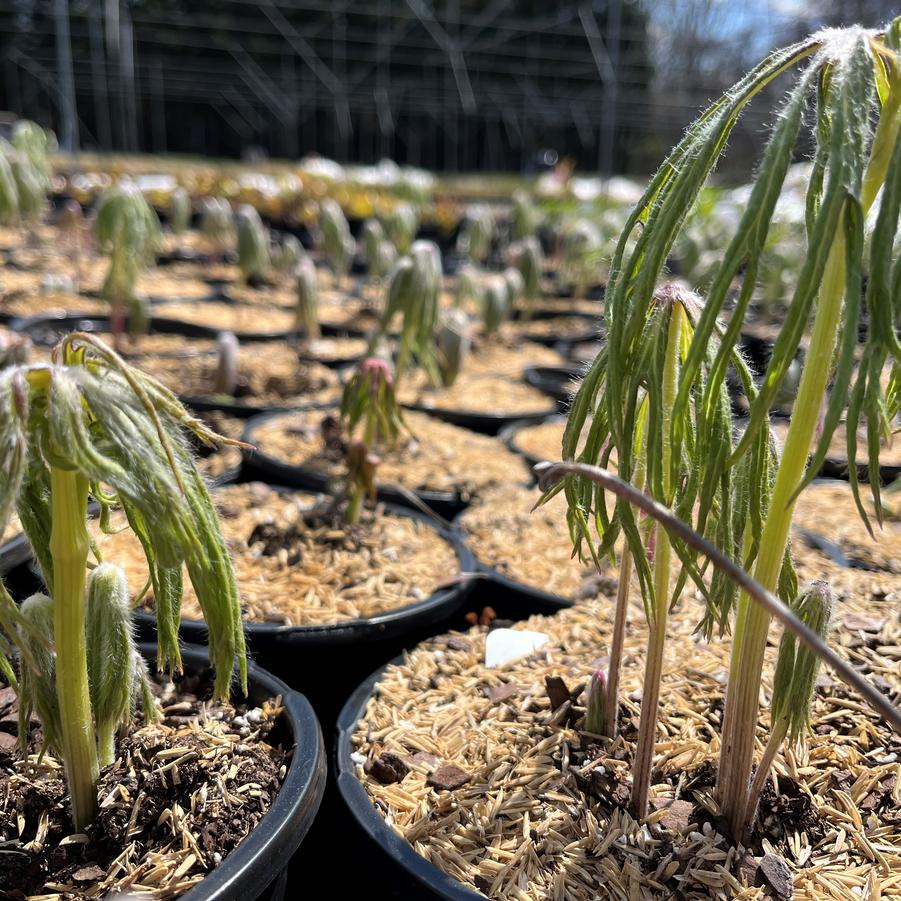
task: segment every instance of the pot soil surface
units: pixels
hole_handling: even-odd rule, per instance
[[[465,364],[465,371],[469,374],[503,373],[515,378],[520,377],[527,366],[557,366],[565,364],[565,360],[557,351],[534,342],[519,341],[503,334],[486,337],[475,337],[472,351]]]
[[[176,686],[169,682],[154,687],[161,719],[155,724],[144,724],[139,713],[134,729],[117,740],[116,762],[101,772],[98,817],[86,835],[74,834],[69,817],[62,765],[49,754],[39,757],[41,738],[39,723],[33,720],[25,760],[19,754],[17,732],[18,707],[12,688],[0,686],[0,893],[4,898],[85,899],[126,896],[131,891],[143,897],[174,898],[195,886],[258,825],[270,807],[284,779],[290,753],[268,740],[281,711],[279,698],[252,709],[210,703],[207,680],[189,676]]]
[[[474,433],[416,411],[404,411],[406,427],[394,448],[382,452],[376,478],[380,485],[399,485],[411,491],[457,492],[464,499],[479,495],[491,487],[526,475],[521,459],[495,438]],[[286,464],[315,470],[330,479],[337,479],[345,473],[345,441],[338,424],[338,408],[299,411],[269,419],[254,431],[253,441],[261,452]]]
[[[402,381],[398,393],[398,400],[403,404],[414,404],[433,410],[466,412],[504,417],[538,414],[555,408],[553,402],[540,391],[522,382],[498,373],[472,373],[467,369],[461,372],[450,387],[434,387],[424,373],[418,370]]]
[[[163,318],[172,319],[222,330],[231,331],[237,334],[245,333],[283,335],[294,329],[295,319],[293,311],[274,306],[232,304],[224,301],[198,301],[181,303],[175,302],[160,303],[154,306],[153,315]]]
[[[538,489],[508,483],[489,490],[460,515],[458,522],[468,545],[479,562],[496,570],[505,577],[534,589],[571,600],[594,598],[600,593],[612,597],[616,595],[617,571],[604,559],[602,571],[598,571],[593,563],[581,564],[572,561],[572,542],[565,525],[566,499],[559,493],[546,504],[533,510],[540,497]]]
[[[458,576],[458,563],[453,547],[425,523],[386,512],[381,506],[363,513],[358,524],[351,528],[327,498],[316,507],[313,495],[296,492],[279,492],[261,483],[247,483],[219,488],[214,493],[224,534],[236,568],[243,615],[247,622],[300,626],[321,625],[370,617],[427,599],[440,584]],[[100,533],[96,523],[93,528],[101,554],[125,568],[132,591],[137,592],[147,583],[148,574],[139,542],[129,530],[110,535]],[[204,619],[190,583],[186,576],[183,614],[186,619]]]
[[[820,679],[813,712],[813,732],[804,746],[777,757],[778,792],[770,784],[763,797],[760,821],[747,847],[735,847],[721,828],[713,790],[730,645],[705,643],[693,631],[702,613],[699,599],[688,594],[672,614],[668,636],[650,817],[642,826],[627,813],[630,763],[637,734],[646,633],[642,608],[633,602],[625,650],[620,737],[610,743],[582,734],[584,686],[608,650],[613,604],[607,599],[579,604],[552,617],[536,616],[513,627],[548,633],[550,640],[538,653],[489,671],[484,665],[485,627],[432,639],[386,670],[354,736],[356,773],[386,823],[438,868],[490,898],[543,899],[627,899],[790,898],[811,901],[827,898],[894,897],[901,865],[901,818],[899,814],[901,738],[826,673]],[[897,694],[901,689],[897,655],[901,637],[896,606],[882,605],[892,621],[866,635],[869,675]],[[848,597],[840,615],[872,616],[870,599]],[[858,635],[837,627],[831,638],[849,655],[861,646]],[[545,677],[562,677],[564,693],[551,704]],[[769,722],[764,704],[758,731],[758,753],[767,739]],[[774,649],[770,647],[762,690],[770,696]]]
[[[265,406],[287,406],[335,401],[340,395],[339,378],[335,371],[317,362],[298,360],[298,349],[283,342],[245,342],[239,347],[237,384],[233,395],[217,395],[214,391],[218,360],[216,353],[198,354],[180,358],[170,357],[148,357],[137,364],[177,394],[188,397],[198,397]]]

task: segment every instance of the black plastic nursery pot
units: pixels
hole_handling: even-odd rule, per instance
[[[282,696],[284,726],[286,731],[283,741],[293,752],[282,786],[268,812],[256,828],[213,870],[195,887],[180,897],[186,901],[253,901],[257,899],[280,901],[286,897],[288,865],[316,818],[326,785],[327,765],[322,732],[312,707],[305,697],[265,670],[249,662],[248,667],[248,701],[258,705],[275,696]],[[182,649],[182,657],[187,673],[203,671],[209,667],[207,651],[204,647],[187,646]],[[141,644],[141,653],[150,664],[156,663],[156,645]]]
[[[567,318],[584,320],[586,325],[584,330],[567,335],[539,334],[523,334],[521,339],[549,347],[567,349],[586,342],[595,342],[599,339],[602,320],[598,317],[588,313],[574,312],[569,312],[564,314],[558,313],[561,318]]]
[[[499,435],[506,447],[523,458],[527,464],[530,470],[538,463],[543,461],[541,459],[523,449],[517,441],[518,435],[522,430],[540,424],[552,422],[566,423],[566,417],[558,414],[552,414],[537,421],[527,420],[517,420],[503,429]]]
[[[390,827],[373,804],[355,773],[352,738],[359,721],[364,718],[367,704],[386,667],[381,667],[358,686],[348,699],[337,720],[333,762],[338,791],[355,830],[350,837],[357,866],[362,870],[378,874],[382,885],[390,888],[390,892],[384,892],[379,896],[401,899],[443,899],[447,901],[484,901],[484,896],[464,886],[422,857]],[[393,663],[402,662],[398,657]]]
[[[257,477],[272,484],[303,489],[320,493],[330,493],[331,488],[328,477],[322,472],[310,467],[292,465],[265,453],[255,446],[254,434],[258,428],[273,418],[292,412],[283,410],[269,413],[250,419],[242,437],[245,442],[254,446],[253,450],[245,452],[244,471],[248,478]],[[450,521],[467,506],[467,499],[457,492],[420,490],[406,492],[390,485],[379,485],[378,490],[378,500],[408,508],[414,507],[408,494],[412,495],[443,519]],[[295,409],[329,409],[325,406],[304,407]]]
[[[23,531],[0,544],[0,576],[5,576],[32,558],[31,548]]]
[[[430,526],[453,547],[457,560],[457,573],[448,574],[449,581],[423,600],[370,617],[319,626],[290,626],[273,623],[244,623],[249,656],[263,667],[305,693],[324,722],[332,722],[349,693],[367,673],[405,649],[456,624],[456,617],[472,589],[477,564],[457,529],[438,523],[434,518],[415,510],[386,504],[386,512],[411,518]],[[204,644],[207,638],[207,627],[203,621],[183,620],[179,633],[187,643]],[[141,638],[152,638],[155,634],[155,618],[152,613],[136,610],[134,617]]]
[[[515,422],[531,423],[533,424],[541,422],[556,411],[556,405],[550,405],[545,409],[532,412],[509,414],[495,414],[452,409],[445,409],[433,407],[424,404],[406,403],[401,405],[406,409],[427,414],[446,422],[476,432],[489,435],[496,435]]]
[[[556,366],[527,366],[523,372],[523,377],[526,383],[548,395],[555,400],[559,409],[563,410],[567,409],[571,401],[573,393],[573,383],[582,377],[585,368],[577,364]]]
[[[110,335],[110,317],[70,314],[62,316],[39,316],[16,320],[12,326],[15,330],[29,335],[37,345],[52,346],[72,331],[80,331],[105,335]],[[216,339],[219,330],[208,327],[160,317],[152,317],[148,326],[148,334],[170,334],[193,338]]]

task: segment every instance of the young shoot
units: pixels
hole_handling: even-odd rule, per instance
[[[326,198],[320,203],[319,226],[321,238],[321,250],[333,272],[337,283],[347,275],[354,254],[355,244],[345,215],[339,204],[331,198]]]
[[[228,251],[232,249],[235,238],[235,221],[231,205],[225,198],[217,197],[206,197],[201,202],[199,227],[201,233],[214,252],[218,254],[220,259],[224,259]]]
[[[452,386],[463,367],[470,352],[472,343],[472,327],[468,317],[461,309],[453,308],[444,313],[436,338],[437,352],[437,362],[442,384],[446,387]]]
[[[385,218],[385,229],[388,238],[400,254],[407,253],[416,237],[419,227],[419,217],[415,208],[409,202],[399,201]]]
[[[390,449],[396,442],[404,423],[401,411],[396,399],[394,378],[389,364],[385,359],[370,356],[359,363],[344,389],[340,412],[342,424],[348,436],[346,459],[346,493],[348,500],[346,517],[349,525],[358,522],[364,498],[375,501],[377,491],[375,477],[381,450]]]
[[[170,194],[168,202],[167,212],[169,227],[173,234],[182,234],[189,228],[191,219],[192,211],[191,197],[183,187],[177,186]]]
[[[540,241],[536,237],[532,236],[512,245],[509,249],[508,254],[511,265],[518,270],[523,280],[523,315],[525,319],[529,319],[534,309],[536,301],[541,297],[541,286],[544,264]]]
[[[99,251],[110,258],[109,269],[101,292],[111,305],[111,330],[118,345],[121,341],[125,326],[125,313],[128,313],[132,333],[143,332],[147,318],[146,309],[136,294],[137,277],[154,261],[159,237],[159,223],[156,214],[136,184],[123,182],[105,191],[99,201],[94,222],[94,233]]]
[[[439,318],[439,296],[442,279],[442,268],[440,251],[432,241],[415,241],[411,247],[410,254],[398,260],[389,279],[385,309],[377,337],[387,334],[395,317],[400,314],[402,321],[396,371],[398,379],[407,372],[415,358],[436,384],[440,379],[436,362],[434,344]]]
[[[775,757],[786,738],[793,744],[797,743],[809,729],[810,710],[815,691],[820,662],[819,658],[799,642],[793,634],[786,631],[781,638],[775,673],[771,706],[771,728],[769,738],[748,793],[743,820],[747,827],[753,824],[760,797],[767,780]],[[825,640],[830,626],[833,604],[832,592],[827,582],[817,581],[811,583],[791,605],[797,618]]]
[[[95,816],[99,765],[111,757],[111,735],[129,719],[136,695],[146,696],[128,621],[131,599],[120,570],[111,565],[96,566],[88,579],[95,555],[87,528],[89,497],[101,505],[100,525],[107,528],[111,506],[120,506],[143,548],[155,600],[158,634],[158,667],[181,670],[178,634],[182,588],[182,567],[186,567],[209,629],[210,659],[216,671],[215,696],[227,699],[236,660],[242,685],[246,688],[244,637],[234,573],[205,482],[195,467],[187,438],[190,433],[208,444],[221,440],[187,412],[171,391],[130,366],[94,336],[72,332],[53,350],[53,363],[11,367],[0,371],[0,469],[6,474],[0,489],[0,529],[5,528],[12,510],[16,509],[43,575],[47,595],[32,598],[21,612],[0,590],[0,650],[12,644],[18,651],[23,706],[45,717],[45,737],[64,762],[76,832],[83,832]]]
[[[596,671],[591,676],[587,690],[586,714],[584,724],[584,731],[593,735],[603,736],[610,734],[606,731],[607,717],[606,705],[607,701],[606,674],[602,671]]]
[[[611,348],[606,343],[583,380],[574,399],[563,439],[562,458],[606,467],[615,459],[622,477],[643,489],[664,506],[735,554],[729,482],[707,476],[696,445],[686,444],[676,452],[670,437],[676,418],[688,434],[696,434],[702,415],[702,401],[717,348],[712,344],[694,381],[687,405],[676,406],[676,394],[692,335],[703,311],[699,297],[671,283],[657,290],[634,341],[627,365],[615,373],[610,366]],[[633,565],[638,578],[649,629],[638,741],[633,775],[632,806],[635,815],[643,818],[647,810],[664,655],[668,612],[677,600],[688,577],[703,582],[695,554],[683,545],[673,543],[661,527],[646,533],[637,522],[630,506],[620,501],[609,515],[604,492],[587,481],[572,480],[565,486],[570,531],[579,555],[590,555],[596,562],[612,552],[620,533],[626,537],[620,556],[620,577],[606,686],[605,719],[600,734],[614,736],[628,603]],[[732,423],[729,396],[724,383],[710,401],[707,425],[711,444],[721,456],[732,451]],[[627,413],[628,427],[618,434],[612,431],[605,407],[614,392]],[[710,593],[735,596],[728,580],[714,577]],[[597,548],[589,526],[593,523],[599,544]],[[674,551],[682,566],[675,566]]]
[[[297,295],[295,326],[296,331],[308,342],[319,340],[320,332],[318,308],[318,290],[317,275],[315,265],[309,257],[305,256],[298,265],[295,271]]]
[[[484,263],[490,254],[494,240],[496,227],[494,217],[489,208],[482,204],[475,204],[468,209],[457,241],[457,250],[473,262]]]
[[[264,225],[257,210],[249,204],[241,204],[235,216],[235,222],[237,242],[238,264],[242,280],[246,284],[258,284],[268,276],[271,266],[268,231]]]

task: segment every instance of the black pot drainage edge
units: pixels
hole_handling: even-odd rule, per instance
[[[323,473],[313,468],[288,464],[256,448],[245,452],[244,474],[249,478],[255,476],[270,483],[322,493],[330,493],[329,478]],[[458,492],[422,490],[409,492],[445,520],[450,521],[467,506],[468,498]],[[334,409],[334,404],[300,406],[293,410],[272,412],[249,419],[242,437],[247,444],[255,445],[254,436],[255,431],[273,418],[288,415],[292,412]],[[381,485],[378,489],[378,500],[409,508],[414,508],[406,492],[390,485]]]
[[[306,698],[266,671],[248,663],[248,702],[258,705],[275,696],[282,696],[283,722],[289,733],[284,743],[289,746],[293,743],[293,754],[283,783],[271,807],[259,824],[229,855],[196,886],[180,897],[185,901],[251,901],[262,898],[276,901],[284,896],[289,860],[300,845],[315,819],[325,790],[327,767],[322,733],[316,716]],[[210,667],[206,648],[187,646],[182,649],[182,658],[187,672],[199,672]],[[141,653],[151,665],[155,664],[156,648],[155,644],[141,644]]]

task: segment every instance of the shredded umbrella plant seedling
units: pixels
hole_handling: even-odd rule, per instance
[[[812,715],[813,735],[804,751],[788,750],[773,770],[779,789],[764,792],[759,823],[746,846],[728,840],[713,793],[728,655],[722,643],[706,644],[694,631],[700,605],[688,594],[671,617],[653,787],[652,812],[643,826],[627,813],[632,753],[637,732],[644,648],[641,629],[628,628],[622,677],[621,735],[611,743],[584,733],[585,687],[603,660],[598,657],[611,631],[611,599],[582,603],[553,617],[534,616],[512,628],[545,632],[551,640],[537,653],[493,670],[484,666],[485,627],[428,640],[384,672],[354,736],[356,773],[388,824],[432,864],[490,898],[545,899],[729,899],[791,898],[797,901],[901,897],[901,741],[886,725],[829,678],[821,678]],[[875,654],[883,656],[885,679],[896,694],[901,688],[896,656],[899,631],[897,612],[893,623],[867,636]],[[867,604],[850,597],[844,603],[847,614],[866,615]],[[761,720],[756,734],[759,747],[767,743],[767,723]],[[768,668],[762,691],[771,692],[772,668]],[[852,647],[855,636],[848,631],[838,641]],[[637,602],[629,613],[634,621],[644,615]],[[386,759],[404,764],[387,770],[378,763]]]
[[[175,685],[170,682],[154,686],[159,722],[139,724],[119,745],[114,762],[101,773],[98,793],[100,814],[85,833],[74,832],[68,817],[61,765],[49,754],[39,755],[40,731],[35,722],[27,759],[16,759],[16,737],[0,729],[0,886],[5,897],[65,901],[114,897],[123,892],[154,899],[172,899],[194,887],[256,827],[269,808],[282,783],[290,757],[274,731],[281,710],[278,697],[257,708],[209,703],[209,686],[193,675]],[[13,690],[0,686],[0,725],[15,723],[18,709]]]
[[[281,492],[261,483],[245,483],[216,489],[213,496],[221,518],[223,533],[235,564],[244,621],[298,626],[321,625],[363,618],[425,600],[440,584],[456,577],[459,569],[453,547],[432,528],[412,518],[389,514],[379,507],[363,515],[356,525],[348,527],[323,498],[298,492]],[[147,583],[147,568],[137,539],[127,530],[104,535],[96,528],[95,539],[101,554],[120,561],[131,585],[137,588]],[[190,587],[186,586],[183,607],[186,618],[201,620],[203,615]],[[145,606],[152,608],[152,595],[145,599]]]

